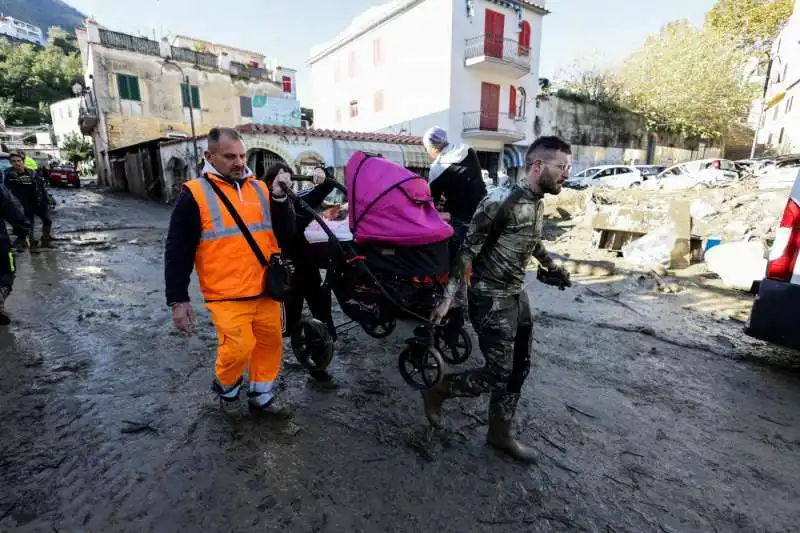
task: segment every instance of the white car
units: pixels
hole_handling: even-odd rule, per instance
[[[800,314],[795,312],[800,301],[800,235],[800,169],[796,169],[796,177],[778,228],[776,229],[774,242],[769,252],[764,279],[760,282],[758,292],[752,308],[751,315],[745,330],[746,334],[755,338],[795,349],[800,349]]]
[[[644,179],[640,171],[635,167],[631,165],[602,165],[588,168],[568,178],[565,184],[568,188],[581,189],[592,187],[627,188],[641,185]]]
[[[650,189],[671,190],[688,189],[700,186],[711,186],[733,182],[739,179],[739,173],[732,161],[724,159],[704,159],[677,164],[668,168],[647,182],[646,188]]]

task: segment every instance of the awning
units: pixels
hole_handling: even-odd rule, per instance
[[[430,168],[432,162],[430,157],[423,145],[400,145],[402,151],[404,155],[405,165],[408,168]]]
[[[526,148],[521,146],[513,145],[505,145],[503,155],[504,166],[506,169],[513,168],[524,168],[525,164]]]
[[[403,152],[399,145],[384,143],[359,141],[341,140],[334,140],[334,158],[336,167],[345,167],[347,163],[354,153],[361,151],[382,155],[386,159],[405,167],[405,164]]]

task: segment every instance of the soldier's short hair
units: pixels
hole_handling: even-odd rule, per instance
[[[224,136],[235,141],[243,141],[243,137],[238,131],[233,128],[225,127],[215,127],[210,130],[208,134],[208,150],[214,153],[217,149],[220,141]]]
[[[23,161],[25,160],[25,156],[23,152],[17,151],[9,153],[9,159],[14,158],[18,158]]]
[[[526,154],[526,169],[530,169],[534,162],[542,152],[560,152],[571,155],[571,145],[557,136],[544,136],[536,139],[529,148]]]

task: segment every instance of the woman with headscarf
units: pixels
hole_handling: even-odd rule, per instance
[[[295,204],[296,221],[296,231],[293,237],[285,242],[279,242],[283,255],[293,264],[292,288],[288,302],[284,302],[285,320],[285,328],[284,337],[289,336],[301,319],[304,301],[307,303],[313,317],[325,324],[333,340],[337,339],[331,311],[332,301],[330,288],[324,285],[316,261],[313,261],[310,246],[304,235],[305,230],[314,219],[299,206]],[[315,210],[319,209],[325,199],[335,188],[333,179],[323,167],[317,167],[314,172],[313,179],[314,187],[307,192],[299,193],[298,197]],[[292,174],[291,168],[287,164],[278,163],[271,166],[266,172],[264,180],[270,190],[276,177],[283,174]],[[332,376],[326,370],[311,370],[310,375],[319,384],[334,388],[336,384]]]
[[[454,234],[449,244],[450,262],[452,266],[460,247],[465,238],[472,218],[480,202],[487,194],[486,186],[483,180],[482,171],[476,152],[470,147],[462,144],[458,145],[449,142],[446,131],[437,126],[427,131],[423,137],[423,143],[433,161],[429,176],[429,182],[434,203],[438,204],[444,195],[443,219],[448,220],[454,230]],[[445,341],[449,344],[454,343],[465,320],[464,311],[467,300],[466,287],[463,288],[450,312],[444,331]]]
[[[483,180],[481,167],[476,152],[470,147],[462,144],[458,145],[449,142],[446,131],[437,126],[430,129],[423,135],[423,143],[433,161],[429,176],[429,182],[434,202],[438,204],[444,195],[445,200],[443,209],[444,213],[443,218],[449,221],[455,232],[450,249],[451,263],[454,258],[465,236],[470,222],[480,202],[487,194],[486,186]]]

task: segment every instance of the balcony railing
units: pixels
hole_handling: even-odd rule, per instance
[[[160,56],[160,46],[158,42],[144,38],[131,36],[126,34],[100,29],[99,31],[101,44],[107,47],[125,50],[155,56]]]
[[[522,68],[530,68],[531,63],[530,54],[530,47],[521,44],[515,40],[496,35],[488,34],[466,40],[465,60],[481,58],[488,58],[509,63]]]
[[[473,112],[465,112],[463,116],[463,133],[467,134],[484,132],[498,134],[496,136],[522,139],[526,137],[525,128],[526,120],[523,118],[511,116],[507,113],[501,113],[485,111],[475,111]]]
[[[217,57],[212,54],[202,52],[198,52],[187,48],[173,46],[171,49],[172,58],[177,61],[181,61],[191,63],[195,65],[212,68],[217,68]]]
[[[254,67],[236,62],[231,62],[230,67],[231,75],[250,78],[260,79],[264,79],[268,78],[268,72],[266,69],[259,67]]]

